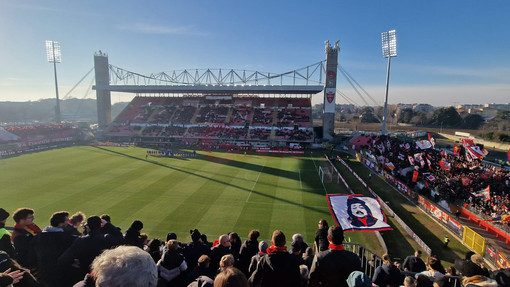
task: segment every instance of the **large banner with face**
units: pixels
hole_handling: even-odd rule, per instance
[[[327,113],[335,113],[335,104],[336,88],[325,88],[324,93],[324,112]]]
[[[355,231],[376,231],[393,230],[387,223],[386,217],[379,203],[376,199],[359,195],[351,195],[329,194],[327,197],[330,210],[337,224],[343,228],[344,232]]]

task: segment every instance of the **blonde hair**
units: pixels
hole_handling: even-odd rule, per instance
[[[227,254],[223,256],[222,257],[220,260],[220,264],[219,262],[220,267],[222,270],[228,267],[230,267],[234,265],[234,258],[232,254]]]
[[[383,260],[383,264],[390,266],[392,263],[391,257],[387,254],[383,254],[382,258]]]
[[[178,249],[178,241],[176,240],[169,240],[166,244],[167,249],[170,250],[174,251]]]

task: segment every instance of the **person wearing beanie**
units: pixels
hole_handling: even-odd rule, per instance
[[[209,255],[210,251],[205,244],[201,241],[201,234],[198,229],[193,229],[195,230],[190,230],[190,236],[192,241],[184,245],[183,252],[187,265],[193,268],[198,265],[198,259],[203,255]]]
[[[15,222],[14,230],[12,234],[11,239],[13,243],[15,251],[15,258],[19,264],[20,264],[24,267],[30,268],[35,267],[35,263],[32,257],[29,256],[31,243],[36,234],[42,231],[37,225],[33,223],[34,219],[34,210],[27,208],[18,208],[13,214],[13,218]]]
[[[13,246],[11,242],[11,238],[12,234],[6,229],[5,230],[5,225],[6,221],[9,216],[9,213],[2,208],[0,208],[0,249],[1,251],[5,251],[10,257],[14,257],[15,255],[15,251]]]
[[[281,230],[274,230],[272,237],[272,243],[271,247],[267,248],[267,254],[259,261],[255,270],[249,279],[251,286],[258,286],[259,283],[261,287],[271,286],[292,287],[300,285],[301,277],[299,262],[296,258],[296,256],[289,254],[285,245],[286,243],[286,238],[284,234]]]
[[[126,245],[137,246],[135,247],[143,248],[144,243],[140,233],[143,228],[143,224],[140,220],[135,220],[127,230],[124,236],[124,240]]]
[[[353,271],[362,271],[361,266],[361,262],[359,258],[356,254],[344,249],[344,245],[342,243],[344,239],[343,229],[339,226],[331,226],[328,231],[329,250],[318,252],[313,261],[309,276],[309,286],[313,287],[318,286],[325,286],[323,287],[333,286],[348,287],[346,280]]]
[[[267,250],[268,246],[267,242],[263,241],[260,241],[258,248],[259,252],[253,256],[252,256],[250,264],[248,270],[248,274],[251,275],[255,270],[258,263],[262,257],[266,254],[267,254]]]

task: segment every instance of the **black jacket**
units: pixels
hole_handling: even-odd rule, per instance
[[[426,270],[426,266],[424,262],[421,258],[414,256],[407,256],[404,261],[403,265],[402,266],[404,269],[407,268],[407,271],[414,272],[421,272]]]
[[[343,250],[327,250],[325,251],[319,252],[313,261],[309,276],[309,286],[322,286],[326,287],[331,286],[348,287],[346,280],[351,272],[356,271],[361,271],[361,263],[359,257],[355,254],[349,251]]]
[[[33,249],[36,256],[37,276],[40,281],[48,286],[61,286],[62,280],[61,274],[62,270],[58,267],[57,263],[58,259],[74,241],[77,238],[61,230],[60,232],[53,228],[45,228],[42,233],[37,234],[32,241]]]
[[[329,242],[327,237],[328,235],[328,228],[324,227],[317,229],[315,237],[315,242],[317,246],[318,251],[324,251],[328,250]]]
[[[194,241],[190,242],[184,247],[183,252],[186,262],[189,268],[194,268],[196,267],[198,263],[198,259],[203,255],[209,255],[211,250],[207,248],[207,246],[199,241],[193,242]]]
[[[291,287],[299,286],[300,282],[300,275],[299,262],[295,259],[297,258],[286,251],[282,251],[280,252],[274,252],[263,256],[257,265],[256,269],[248,280],[252,286],[258,286],[259,283],[261,287],[277,286],[282,287],[288,286]]]
[[[257,240],[245,240],[245,241],[241,246],[239,254],[238,268],[245,273],[245,275],[249,276],[248,270],[251,260],[251,259],[254,255],[258,253],[259,250],[258,245],[259,244]]]

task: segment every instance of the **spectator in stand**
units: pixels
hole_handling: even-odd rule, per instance
[[[231,252],[231,254],[234,255],[235,260],[237,261],[239,257],[239,254],[242,243],[241,239],[237,233],[233,232],[229,233],[229,239],[231,247],[230,246]]]
[[[205,255],[202,255],[198,260],[197,266],[195,266],[193,270],[189,273],[187,275],[187,284],[189,284],[194,281],[201,276],[206,276],[210,278],[213,278],[213,274],[211,272],[209,268],[210,260],[209,256]]]
[[[428,257],[427,262],[427,270],[420,273],[427,276],[432,280],[434,280],[438,278],[444,277],[444,273],[440,273],[441,267],[442,267],[440,262],[437,258],[433,257]]]
[[[239,255],[238,268],[245,273],[245,275],[249,276],[248,270],[250,263],[252,257],[258,253],[259,249],[258,244],[258,237],[260,236],[260,232],[257,230],[251,230],[248,235],[248,239],[244,241],[240,248]]]
[[[484,276],[489,277],[490,274],[488,270],[484,265],[483,258],[478,254],[475,254],[471,255],[470,260],[465,263],[462,273],[463,276],[470,277],[477,275],[481,275]]]
[[[85,214],[83,212],[79,211],[78,212],[70,216],[68,223],[64,228],[64,231],[72,235],[79,236],[83,235],[82,234],[78,229],[82,224],[86,218]]]
[[[165,285],[170,286],[180,286],[184,283],[185,279],[185,275],[184,273],[187,269],[187,265],[184,259],[184,256],[180,253],[179,249],[179,245],[178,241],[174,240],[169,240],[166,244],[167,249],[162,256],[161,260],[157,263],[159,276],[162,280]]]
[[[217,275],[217,276],[214,281],[214,287],[248,287],[248,281],[246,277],[243,273],[243,272],[238,269],[234,267],[229,267],[231,268],[227,268]]]
[[[45,227],[42,232],[37,234],[32,241],[33,251],[36,256],[37,276],[40,282],[48,286],[65,286],[61,279],[61,271],[57,263],[59,256],[63,254],[71,245],[76,238],[77,237],[63,231],[66,225],[67,225],[69,213],[65,211],[60,211],[53,214],[50,219],[50,226]]]
[[[200,238],[201,238],[202,243],[210,250],[213,246],[212,242],[209,242],[206,234],[201,234]]]
[[[317,254],[320,251],[324,251],[328,250],[328,224],[326,220],[325,219],[321,219],[318,223],[318,228],[316,232],[315,239],[315,250]]]
[[[0,208],[0,251],[3,251],[7,253],[10,257],[14,257],[15,255],[15,251],[11,241],[11,233],[5,229],[5,225],[6,221],[10,214],[2,208]]]
[[[416,272],[421,272],[426,270],[426,266],[423,260],[420,258],[422,253],[421,250],[416,250],[414,254],[414,256],[407,256],[404,261],[403,265],[404,271],[408,271],[418,273]]]
[[[218,273],[222,272],[223,271],[227,268],[233,267],[235,262],[234,256],[231,254],[225,254],[220,260],[220,266],[217,272]]]
[[[120,287],[124,286],[141,287],[155,287],[158,283],[158,273],[156,265],[150,255],[139,248],[132,246],[120,246],[116,248],[104,251],[103,253],[94,259],[91,268],[92,272],[85,280],[78,283],[75,287],[101,286],[102,287]]]
[[[267,250],[268,246],[267,242],[263,241],[260,241],[259,246],[258,245],[259,252],[253,256],[252,256],[248,270],[248,272],[250,275],[254,272],[256,268],[258,263],[262,257],[266,254],[267,254]]]
[[[138,247],[143,249],[143,247],[144,243],[140,233],[143,228],[143,224],[140,220],[135,220],[127,230],[124,236],[124,241],[126,245],[129,245]]]
[[[156,238],[150,240],[147,246],[147,250],[146,250],[151,256],[155,262],[156,264],[161,258],[161,248],[163,243],[160,239]]]
[[[215,246],[211,248],[210,256],[211,260],[210,266],[211,272],[215,273],[218,268],[219,268],[219,264],[222,257],[227,254],[232,254],[230,249],[231,245],[230,246],[229,236],[226,234],[224,234],[219,237],[218,245]]]
[[[359,257],[354,253],[345,250],[343,243],[344,237],[343,229],[339,226],[333,226],[329,228],[328,233],[329,249],[318,253],[315,257],[309,275],[309,286],[313,287],[318,286],[334,286],[347,287],[346,278],[354,271],[361,271],[361,263]]]
[[[350,287],[372,287],[372,281],[370,277],[366,274],[360,271],[353,271],[348,277],[346,281],[347,281],[347,285]]]
[[[307,243],[305,241],[304,243],[303,235],[301,234],[294,234],[292,237],[292,242],[299,242],[299,243],[301,247],[301,253],[303,254],[305,253],[307,248],[309,247]]]
[[[30,268],[35,267],[34,257],[30,257],[31,249],[31,242],[37,233],[39,233],[42,231],[37,225],[33,223],[34,218],[34,210],[27,208],[19,208],[14,212],[13,217],[15,224],[11,239],[13,243],[15,250],[15,258],[19,264],[25,267]]]
[[[87,235],[77,238],[73,243],[58,259],[58,264],[64,268],[65,268],[63,272],[70,276],[69,281],[74,283],[84,278],[85,275],[90,271],[89,267],[93,261],[95,257],[99,255],[103,250],[108,249],[122,242],[122,234],[118,228],[96,216],[92,216],[87,219],[86,229]]]
[[[396,287],[400,286],[403,282],[404,276],[397,267],[393,264],[389,255],[385,253],[382,257],[383,261],[382,265],[376,268],[372,279],[373,283],[379,286],[383,286]]]
[[[260,259],[255,270],[249,279],[250,284],[257,287],[259,283],[261,287],[272,286],[277,286],[281,287],[290,286],[294,287],[299,286],[300,280],[300,274],[299,263],[294,256],[288,253],[286,246],[286,239],[284,233],[279,230],[274,230],[272,237],[272,246],[267,249],[268,254]]]
[[[193,229],[195,230],[190,230],[191,242],[184,246],[183,254],[188,266],[192,267],[197,266],[198,259],[203,255],[209,255],[210,251],[205,244],[203,244],[201,239],[201,235],[198,229]]]

